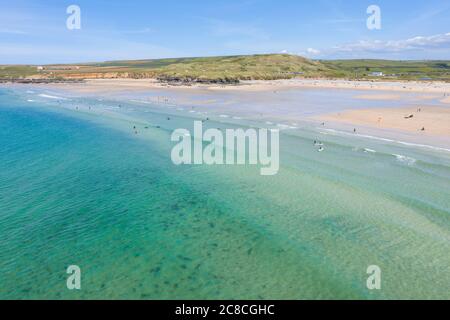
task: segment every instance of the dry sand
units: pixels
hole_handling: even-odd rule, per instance
[[[335,114],[331,114],[318,117],[321,121],[329,121],[340,122],[350,124],[355,126],[360,125],[383,129],[396,129],[411,132],[420,133],[424,135],[430,135],[450,137],[450,108],[440,107],[430,107],[422,107],[420,110],[416,108],[401,108],[379,109],[355,110],[351,110]],[[426,130],[422,131],[423,127]],[[412,115],[412,118],[408,118]]]
[[[450,97],[450,83],[440,82],[382,82],[360,81],[332,80],[322,80],[299,79],[285,80],[263,81],[244,81],[239,85],[215,85],[199,84],[174,86],[161,83],[154,79],[93,79],[80,84],[55,84],[56,87],[64,87],[76,90],[80,92],[92,92],[110,90],[110,91],[133,90],[139,90],[163,88],[177,90],[194,90],[198,88],[210,90],[261,91],[272,91],[305,88],[368,90],[394,92],[390,97],[395,96],[395,92],[430,93],[440,93],[443,98]]]
[[[340,89],[367,90],[395,92],[428,93],[438,93],[444,96],[445,94],[450,95],[450,83],[442,82],[416,82],[412,81],[408,82],[365,81],[331,80],[325,80],[321,79],[317,80],[305,79],[293,79],[291,80],[257,81],[243,81],[241,86],[211,87],[211,89],[220,90],[246,90],[251,91],[272,90],[282,90],[298,88]]]

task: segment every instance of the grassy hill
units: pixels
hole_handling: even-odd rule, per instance
[[[195,78],[204,79],[236,79],[243,80],[258,79],[262,80],[290,78],[301,75],[306,77],[325,76],[329,70],[328,68],[319,62],[309,60],[298,56],[286,55],[256,55],[254,56],[243,56],[203,58],[190,59],[167,65],[161,68],[161,77]]]
[[[327,61],[321,61],[324,65],[333,70],[339,76],[353,79],[370,78],[370,73],[375,72],[383,72],[385,78],[388,78],[402,80],[415,80],[426,79],[450,81],[450,61],[403,61],[381,60],[331,60]]]
[[[12,65],[11,65],[0,65],[0,78],[13,78],[28,77],[33,75],[37,73],[37,70],[35,66]]]
[[[231,83],[241,80],[262,80],[287,79],[296,77],[311,78],[383,79],[410,80],[430,79],[450,81],[450,61],[401,61],[379,60],[311,60],[298,56],[283,54],[268,54],[266,55],[231,56],[192,58],[156,59],[149,60],[115,61],[96,63],[85,63],[69,65],[50,65],[44,66],[43,70],[38,70],[37,66],[0,66],[0,79],[13,79],[29,77],[37,79],[81,79],[104,78],[156,78],[169,81],[206,82],[218,82]],[[369,74],[373,72],[384,72],[384,77],[374,77]]]
[[[119,61],[70,65],[52,65],[44,66],[44,70],[38,72],[36,66],[4,66],[4,70],[0,68],[0,78],[27,76],[32,76],[37,78],[156,78],[170,80],[189,81],[196,80],[205,81],[267,79],[285,79],[298,76],[311,77],[329,76],[331,70],[320,62],[310,60],[297,56],[281,54],[271,55],[233,56],[194,58],[159,59],[149,60]]]

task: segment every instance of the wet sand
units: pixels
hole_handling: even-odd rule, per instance
[[[316,118],[325,121],[341,122],[357,126],[360,125],[369,126],[382,129],[396,129],[404,131],[419,133],[422,135],[433,135],[450,137],[450,108],[440,107],[429,106],[418,108],[393,108],[385,109],[385,108],[365,110],[351,110],[339,113],[321,116]]]
[[[443,103],[450,103],[450,96],[448,96],[440,101]]]
[[[440,82],[416,82],[412,81],[408,82],[362,81],[333,80],[291,79],[292,80],[254,81],[243,81],[238,85],[217,85],[203,84],[183,85],[175,86],[161,83],[154,79],[96,79],[87,81],[80,84],[55,84],[52,86],[66,88],[86,93],[90,92],[132,90],[158,89],[184,90],[203,89],[217,91],[270,91],[296,89],[300,88],[339,89],[366,90],[396,92],[435,93],[442,93],[442,98],[450,97],[450,83]]]

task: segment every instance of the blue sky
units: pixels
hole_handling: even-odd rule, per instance
[[[163,1],[143,0],[74,0],[70,1],[52,0],[0,0],[0,64],[40,64],[151,58],[288,52],[319,59],[348,58],[429,59],[450,59],[450,0],[369,0],[167,0]],[[67,30],[67,6],[77,4],[81,9],[81,30]],[[381,10],[381,30],[369,30],[366,25],[368,5],[377,4]]]

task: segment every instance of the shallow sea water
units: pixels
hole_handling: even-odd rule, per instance
[[[195,116],[189,110],[165,109],[155,106],[86,98],[53,99],[23,90],[0,89],[0,298],[5,299],[284,299],[331,299],[450,298],[450,152],[409,146],[322,130],[309,124],[281,132],[281,167],[278,175],[266,177],[259,175],[259,166],[174,166],[170,159],[170,134],[174,128],[191,128]],[[66,267],[76,264],[82,269],[82,291],[69,291],[66,287]],[[382,268],[382,291],[369,291],[366,287],[366,268],[376,264]],[[257,122],[214,117],[207,125],[213,127],[257,126]],[[313,143],[317,138],[325,143],[325,152],[319,153]]]

